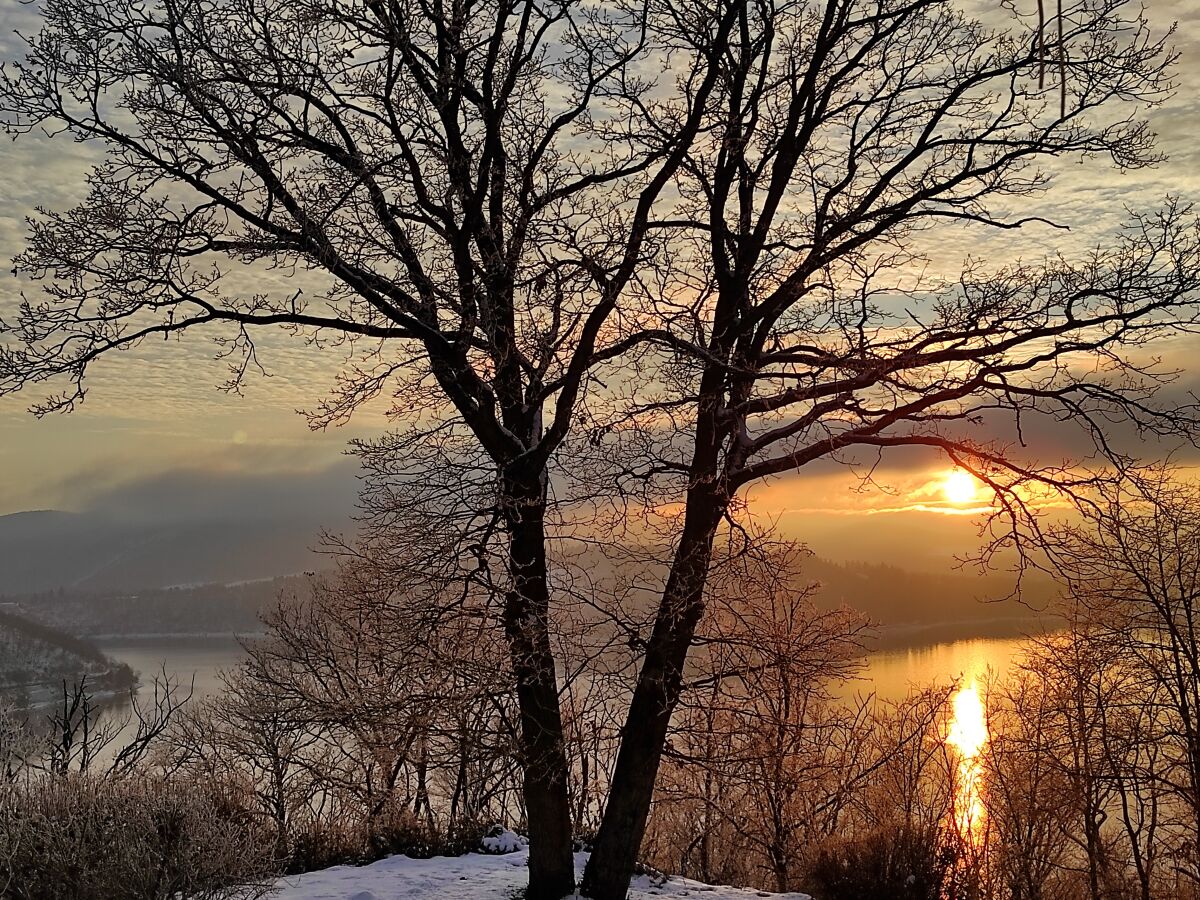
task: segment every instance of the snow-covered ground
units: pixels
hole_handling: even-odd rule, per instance
[[[361,867],[342,866],[281,879],[278,892],[272,895],[272,900],[507,900],[516,896],[525,884],[527,851],[523,849],[501,855],[471,854],[460,857],[439,857],[424,859],[395,856]],[[809,900],[803,894],[777,894],[706,885],[681,878],[674,878],[664,881],[643,876],[635,880],[630,893],[631,900],[648,900],[652,898],[702,898],[706,900],[747,900],[751,898],[774,898],[778,900]],[[586,854],[576,854],[576,866],[581,874]]]

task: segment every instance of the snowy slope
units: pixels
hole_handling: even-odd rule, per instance
[[[526,881],[526,850],[502,855],[471,854],[461,857],[437,857],[425,860],[394,856],[363,867],[337,867],[279,880],[279,891],[271,895],[272,900],[507,900],[516,896]],[[675,877],[663,883],[643,876],[635,880],[630,893],[631,900],[649,900],[653,898],[696,898],[700,900],[747,900],[751,898],[774,898],[778,900],[809,900],[803,894],[776,894],[707,885]],[[581,873],[587,854],[576,854],[576,866]]]

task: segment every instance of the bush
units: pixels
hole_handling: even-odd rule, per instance
[[[850,839],[832,839],[818,847],[808,864],[802,887],[817,900],[860,900],[873,897],[886,897],[890,900],[944,900],[961,896],[956,884],[959,853],[934,829],[895,828],[879,828],[870,834]]]
[[[342,826],[334,824],[309,823],[306,827],[299,829],[291,836],[289,853],[285,860],[280,861],[284,872],[289,875],[318,870],[341,864],[360,864],[371,861],[372,855],[365,849],[362,831],[357,825]]]
[[[267,894],[268,856],[264,840],[240,817],[232,816],[198,786],[157,779],[106,780],[81,776],[33,778],[5,787],[0,800],[0,896],[17,900],[250,900]]]
[[[436,856],[458,856],[479,850],[484,832],[482,828],[467,829],[453,836],[445,835],[406,809],[388,809],[369,820],[351,815],[338,821],[311,820],[296,828],[290,837],[290,851],[286,861],[285,874],[297,874],[344,864],[362,865],[392,855],[404,855],[416,858],[430,858]]]

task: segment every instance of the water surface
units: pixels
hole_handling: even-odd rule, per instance
[[[943,642],[919,647],[880,651],[870,654],[861,678],[849,687],[863,693],[874,691],[881,700],[899,700],[913,690],[936,684],[946,685],[959,678],[968,684],[974,681],[982,685],[989,674],[1002,678],[1019,662],[1026,638],[1008,637],[1004,638],[974,638]]]
[[[900,700],[913,689],[936,683],[945,685],[956,679],[983,681],[988,672],[1003,677],[1020,657],[1024,638],[974,638],[940,642],[919,647],[881,650],[869,654],[861,677],[846,685],[845,694],[874,692],[882,700]],[[106,639],[97,642],[103,651],[118,660],[127,663],[139,674],[144,687],[165,668],[185,693],[194,678],[195,697],[217,694],[224,689],[218,673],[234,666],[242,657],[242,648],[233,636],[210,636],[206,637],[159,637]]]
[[[220,693],[224,688],[219,676],[221,671],[235,666],[244,654],[235,636],[220,636],[170,637],[156,636],[152,637],[121,637],[96,640],[97,644],[102,651],[114,659],[129,664],[139,676],[143,687],[148,686],[165,671],[185,695],[194,679],[194,696],[198,698]]]

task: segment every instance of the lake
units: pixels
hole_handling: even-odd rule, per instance
[[[862,679],[856,686],[864,693],[872,691],[882,700],[898,700],[908,694],[911,688],[925,687],[935,682],[945,684],[960,677],[966,684],[977,680],[981,685],[989,673],[1004,676],[1020,658],[1025,638],[974,638],[943,642],[919,647],[881,651],[870,654]]]
[[[163,670],[174,680],[179,682],[182,692],[186,694],[189,685],[194,681],[194,695],[200,697],[219,693],[224,689],[219,677],[220,671],[232,667],[242,658],[242,650],[236,638],[231,636],[165,637],[149,637],[100,639],[95,642],[104,653],[120,662],[128,663],[139,675],[143,686],[149,685]]]
[[[912,687],[922,687],[934,682],[945,684],[956,678],[981,680],[989,670],[1000,676],[1008,671],[1021,652],[1022,638],[973,638],[935,643],[919,647],[883,650],[869,654],[862,677],[847,685],[847,693],[874,691],[881,700],[895,700],[904,697]],[[163,668],[185,688],[194,679],[196,697],[219,693],[223,688],[218,672],[236,665],[243,652],[235,637],[161,637],[104,639],[96,642],[105,653],[129,665],[142,676],[142,684],[148,684]]]

